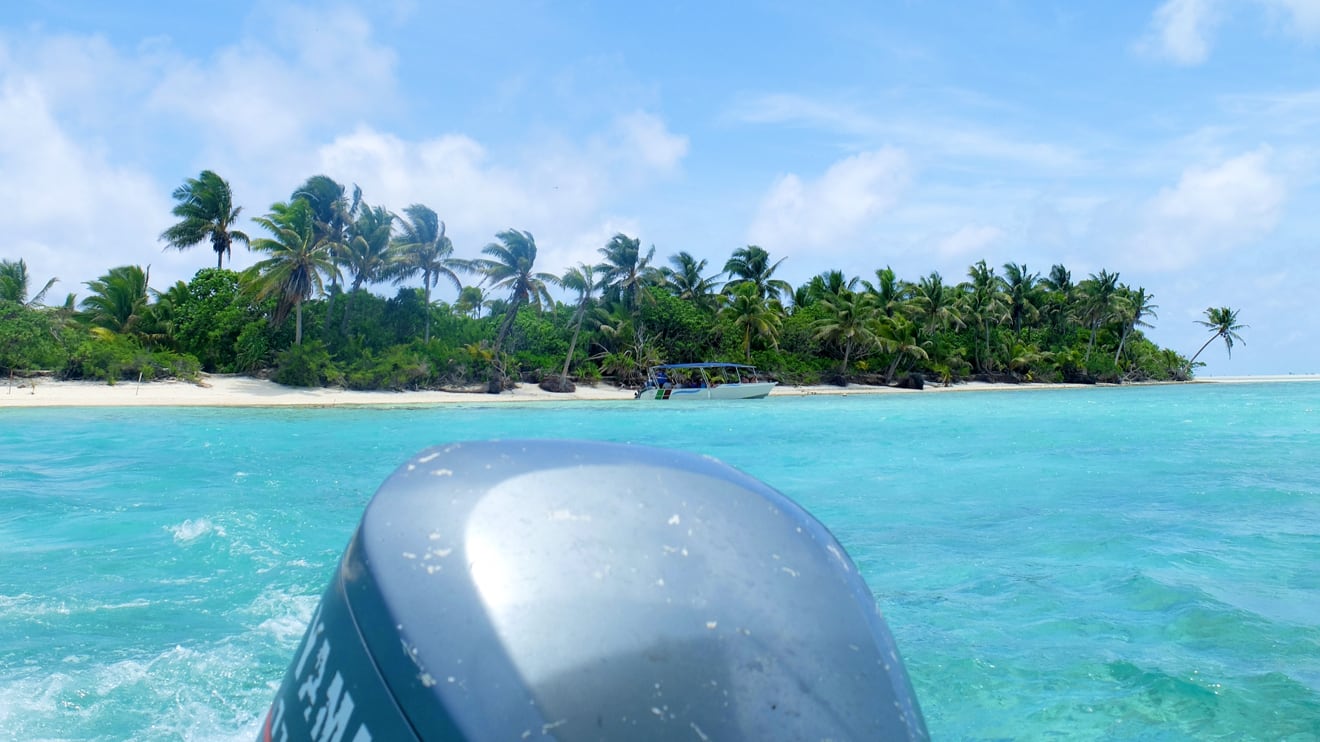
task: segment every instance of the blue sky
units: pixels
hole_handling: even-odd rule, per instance
[[[546,272],[599,258],[595,250],[620,230],[656,247],[659,262],[683,249],[708,260],[715,274],[733,250],[752,242],[785,259],[779,274],[795,284],[829,268],[868,278],[887,264],[909,281],[933,271],[956,283],[975,261],[1024,263],[1035,273],[1062,262],[1078,281],[1104,268],[1156,295],[1155,341],[1190,356],[1208,335],[1196,322],[1208,306],[1232,306],[1249,327],[1230,359],[1220,343],[1203,353],[1207,375],[1320,373],[1320,256],[1315,247],[1320,231],[1320,0],[1172,0],[1165,2],[612,3],[382,2],[370,8],[328,3],[116,3],[34,0],[0,8],[0,258],[25,258],[35,279],[60,278],[52,295],[87,294],[83,283],[123,263],[151,265],[152,286],[160,289],[215,262],[209,248],[164,252],[156,237],[171,223],[171,190],[208,168],[229,180],[246,217],[260,215],[314,173],[361,185],[366,202],[397,210],[420,201],[442,215],[460,256],[475,257],[498,231],[511,227],[534,233]],[[254,262],[240,247],[232,266]]]

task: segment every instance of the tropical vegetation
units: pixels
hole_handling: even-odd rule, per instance
[[[175,189],[174,224],[160,236],[168,250],[210,243],[218,264],[164,289],[150,286],[150,266],[115,266],[85,285],[85,298],[49,307],[43,302],[56,279],[37,285],[21,258],[0,259],[0,372],[11,375],[37,372],[110,381],[197,376],[198,372],[255,374],[293,385],[336,385],[358,389],[506,389],[518,381],[562,389],[607,378],[622,385],[637,384],[653,363],[730,360],[754,363],[780,382],[882,384],[961,381],[1117,382],[1189,379],[1209,342],[1222,338],[1229,352],[1242,341],[1237,309],[1207,308],[1204,324],[1213,334],[1190,360],[1145,337],[1158,308],[1150,291],[1122,283],[1119,273],[1102,270],[1076,282],[1065,265],[1053,265],[1044,275],[1016,262],[997,267],[978,260],[960,281],[934,272],[906,280],[884,265],[865,278],[826,269],[796,288],[776,275],[783,263],[757,244],[734,247],[720,272],[684,250],[657,259],[657,248],[621,233],[599,247],[599,264],[582,263],[557,274],[544,270],[533,234],[514,228],[500,232],[473,257],[460,257],[435,209],[412,203],[397,214],[324,175],[315,175],[252,221],[263,233],[250,237],[234,227],[240,212],[227,182],[210,170]],[[261,258],[241,273],[222,267],[237,243]],[[443,285],[453,290],[451,303],[435,291]]]

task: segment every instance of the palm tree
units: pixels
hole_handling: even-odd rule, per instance
[[[35,306],[41,304],[46,294],[59,279],[53,277],[47,281],[43,288],[30,298],[28,294],[31,279],[24,260],[20,258],[18,261],[0,260],[0,300],[7,300],[25,306]]]
[[[222,268],[224,258],[231,255],[233,242],[250,245],[249,237],[243,232],[232,228],[243,209],[233,206],[232,193],[229,184],[213,171],[205,170],[195,179],[191,178],[173,192],[172,197],[177,203],[171,213],[181,220],[159,235],[169,248],[184,250],[208,240],[217,256],[217,268]]]
[[[605,247],[598,250],[605,260],[595,268],[601,273],[600,284],[610,301],[620,301],[636,316],[645,287],[656,272],[649,267],[655,252],[654,245],[642,256],[640,249],[640,240],[620,233],[614,236]]]
[[[683,251],[668,258],[671,267],[664,267],[660,269],[665,279],[667,288],[678,298],[706,310],[713,310],[718,304],[719,297],[715,290],[716,277],[703,277],[702,273],[706,268],[708,261],[704,259],[698,260],[688,252]]]
[[[1248,329],[1247,325],[1237,323],[1238,310],[1227,307],[1210,307],[1205,310],[1206,320],[1197,320],[1196,322],[1212,330],[1212,335],[1206,342],[1187,363],[1186,367],[1189,371],[1196,359],[1216,338],[1223,338],[1228,354],[1231,359],[1231,352],[1234,342],[1245,343],[1238,333],[1239,330]]]
[[[429,343],[431,320],[431,291],[441,278],[447,279],[456,289],[461,291],[462,285],[456,272],[473,270],[468,261],[454,258],[452,242],[445,236],[445,224],[432,209],[421,204],[414,204],[404,209],[400,234],[396,239],[396,248],[400,254],[401,268],[396,277],[400,282],[421,272],[422,277],[426,312],[424,336],[424,341]]]
[[[136,265],[115,267],[99,278],[85,283],[91,294],[81,302],[85,318],[93,327],[116,334],[134,334],[145,319],[148,312],[148,296],[149,270]]]
[[[901,361],[905,358],[912,358],[918,360],[929,360],[927,348],[932,346],[931,341],[922,339],[922,330],[917,324],[901,314],[896,314],[881,322],[876,333],[878,344],[888,352],[893,352],[894,356],[886,370],[884,377],[884,384],[891,384]]]
[[[356,292],[367,282],[376,283],[390,277],[399,270],[397,251],[391,241],[391,237],[395,216],[384,207],[370,207],[363,203],[357,218],[348,233],[348,241],[341,253],[341,264],[354,275],[345,305],[341,327],[341,334],[347,334],[350,314]]]
[[[316,241],[313,213],[309,204],[301,198],[289,203],[275,203],[267,216],[254,219],[257,224],[272,234],[273,238],[260,238],[251,242],[251,249],[270,255],[249,269],[259,278],[258,300],[277,293],[280,301],[273,321],[277,324],[285,318],[290,307],[295,310],[295,345],[302,345],[302,304],[307,299],[324,292],[323,275],[334,276],[339,272],[325,243]]]
[[[772,346],[777,347],[779,332],[782,326],[782,311],[777,300],[768,300],[757,292],[757,286],[751,282],[744,282],[735,286],[730,293],[731,301],[720,310],[720,316],[731,322],[735,328],[742,332],[745,361],[750,362],[750,350],[753,338],[766,339]]]
[[[482,310],[486,305],[486,291],[479,286],[462,286],[454,306],[454,310],[478,320]]]
[[[1111,274],[1102,268],[1099,274],[1093,274],[1079,287],[1083,294],[1081,310],[1083,322],[1090,328],[1090,335],[1084,360],[1088,362],[1099,328],[1113,317],[1118,289],[1117,282],[1120,274]]]
[[[588,306],[593,298],[593,293],[598,286],[593,266],[581,262],[578,266],[569,268],[559,281],[561,287],[577,292],[578,302],[574,320],[574,330],[561,374],[559,388],[563,391],[567,385],[567,373],[576,348],[581,328]]]
[[[878,309],[887,317],[893,317],[903,306],[911,285],[898,281],[895,273],[889,266],[875,271],[877,281],[874,285],[867,280],[862,282],[868,292],[875,296]]]
[[[969,269],[970,282],[964,284],[963,305],[965,312],[981,329],[984,353],[974,352],[973,358],[979,370],[985,372],[992,370],[990,366],[990,338],[991,328],[1004,320],[1007,315],[1005,302],[999,279],[995,276],[994,269],[988,267],[985,260],[980,260]]]
[[[807,304],[816,303],[828,298],[837,298],[843,296],[844,292],[850,293],[855,291],[860,279],[856,277],[848,278],[840,270],[827,270],[811,278],[806,285],[803,298]],[[795,305],[798,297],[795,291]]]
[[[778,299],[785,295],[792,295],[793,291],[791,285],[784,281],[772,277],[784,258],[772,264],[769,261],[769,253],[757,245],[749,245],[733,252],[731,257],[726,263],[724,270],[731,278],[724,287],[726,293],[731,293],[737,285],[748,284],[753,286],[757,295],[764,299]]]
[[[1126,339],[1136,327],[1153,327],[1143,319],[1148,316],[1158,318],[1154,310],[1159,307],[1153,303],[1154,296],[1146,293],[1145,287],[1140,287],[1134,292],[1126,286],[1122,286],[1120,294],[1120,304],[1119,313],[1122,324],[1120,339],[1114,360],[1117,366],[1125,344]]]
[[[942,278],[938,272],[933,272],[927,276],[920,278],[913,292],[912,303],[922,320],[922,329],[929,335],[940,329],[959,329],[965,326],[962,314],[957,304],[953,291],[942,283]]]
[[[841,376],[846,376],[849,362],[853,351],[877,342],[875,320],[878,311],[870,294],[863,292],[854,292],[845,288],[834,294],[824,293],[817,303],[826,311],[824,316],[812,324],[815,339],[842,346],[844,352],[839,372]]]
[[[344,186],[326,175],[316,175],[311,177],[290,195],[290,201],[301,199],[307,201],[312,210],[314,220],[315,242],[324,244],[336,263],[342,266],[349,258],[347,254],[350,238],[349,232],[362,206],[361,188],[354,186],[351,201]],[[331,292],[326,306],[327,330],[331,326],[329,320],[332,316],[335,293],[334,289],[338,287],[338,275],[331,275]]]
[[[493,349],[493,355],[497,360],[504,341],[511,330],[519,308],[525,303],[539,307],[546,303],[553,303],[546,284],[558,284],[559,278],[553,274],[533,272],[538,250],[533,237],[529,232],[510,229],[496,234],[499,241],[487,245],[481,252],[494,258],[471,260],[472,267],[481,272],[491,287],[508,289],[510,294],[505,317],[498,332]],[[504,381],[502,371],[497,365],[489,389],[491,393],[501,393]]]
[[[1009,312],[1015,335],[1021,335],[1023,321],[1034,322],[1039,316],[1039,310],[1037,306],[1040,276],[1029,272],[1025,264],[1010,263],[1004,264],[1005,275],[1003,281]]]

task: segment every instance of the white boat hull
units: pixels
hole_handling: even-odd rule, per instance
[[[777,382],[754,382],[752,383],[732,383],[709,387],[677,388],[670,389],[651,387],[646,387],[639,392],[637,399],[659,401],[685,401],[757,399],[766,397],[775,386]]]

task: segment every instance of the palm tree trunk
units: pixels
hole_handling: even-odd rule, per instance
[[[1211,343],[1219,337],[1218,332],[1210,337],[1192,357],[1187,363],[1186,368],[1190,370],[1196,359]]]
[[[424,277],[424,343],[429,344],[430,335],[431,313],[431,306],[430,302],[431,288],[429,277]]]
[[[1127,337],[1130,331],[1129,327],[1125,325],[1120,337],[1120,342],[1114,358],[1115,365],[1117,366]]]
[[[301,345],[303,325],[302,320],[302,302],[300,298],[295,301],[296,326],[295,333],[295,345]]]
[[[575,326],[575,330],[571,340],[563,369],[561,373],[560,385],[561,391],[565,384],[570,363],[574,353],[584,315],[585,303],[579,307],[578,315]]]
[[[499,358],[501,349],[504,341],[511,330],[513,323],[516,318],[520,303],[519,298],[515,295],[506,313],[506,317],[497,335],[493,350],[492,376],[488,388],[488,393],[497,394],[502,392],[505,378]]]

